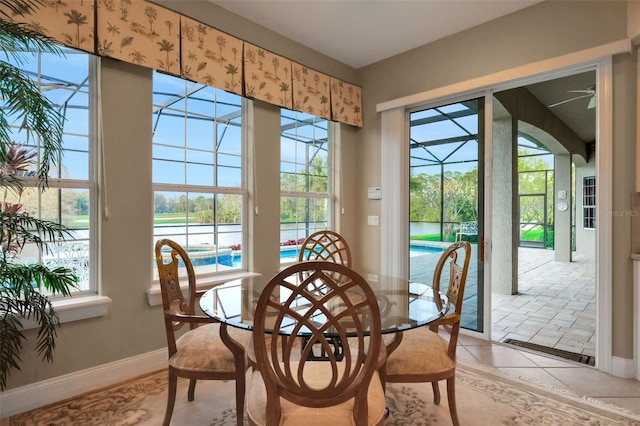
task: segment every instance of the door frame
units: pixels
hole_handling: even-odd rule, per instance
[[[408,155],[403,155],[407,149],[408,119],[407,109],[423,106],[427,108],[468,98],[485,97],[485,239],[484,243],[485,263],[484,279],[485,287],[485,325],[491,324],[491,215],[492,183],[491,174],[492,142],[491,138],[493,110],[491,103],[493,91],[509,89],[585,71],[596,70],[599,92],[597,100],[597,141],[596,147],[597,201],[598,211],[611,211],[613,187],[612,174],[612,142],[613,138],[612,91],[613,82],[612,55],[631,52],[631,40],[625,39],[618,41],[503,71],[481,77],[377,104],[377,112],[382,112],[381,151],[382,188],[386,201],[381,207],[381,240],[386,243],[381,245],[381,273],[402,276],[407,276],[408,246]],[[628,366],[626,360],[620,360],[614,364],[612,354],[612,218],[604,215],[599,219],[596,238],[596,369],[622,377],[626,377]],[[467,333],[487,340],[491,340],[490,327],[485,327],[483,333]]]

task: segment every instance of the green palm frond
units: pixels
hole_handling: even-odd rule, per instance
[[[13,288],[21,294],[27,294],[35,289],[45,288],[53,294],[60,294],[68,296],[71,290],[75,288],[77,284],[77,279],[73,271],[70,269],[62,267],[50,268],[39,263],[26,264],[12,263],[6,263],[0,270],[0,285],[11,283],[5,287]]]
[[[55,108],[49,100],[41,94],[36,84],[31,80],[27,74],[20,69],[8,63],[0,61],[0,97],[4,102],[4,108],[0,109],[0,116],[4,116],[2,121],[7,122],[6,116],[15,116],[20,121],[19,126],[29,134],[37,136],[41,141],[42,148],[41,163],[38,172],[38,178],[44,187],[47,183],[50,166],[57,164],[57,154],[62,151],[63,117]],[[0,148],[6,152],[11,144],[9,129],[3,128],[0,132]]]
[[[0,211],[0,240],[3,250],[7,248],[11,245],[15,245],[18,249],[22,249],[26,243],[34,243],[42,252],[48,252],[49,249],[46,241],[63,240],[70,236],[70,230],[65,226],[55,222],[40,219],[21,213]]]
[[[59,46],[55,44],[55,40],[36,31],[30,28],[25,24],[6,21],[0,16],[0,45],[6,57],[10,57],[20,64],[24,63],[24,55],[20,52],[35,52],[40,51],[62,55],[63,51]]]
[[[0,347],[0,389],[4,389],[10,372],[15,369],[20,370],[20,354],[25,337],[22,332],[23,326],[22,319],[32,320],[38,324],[36,350],[43,360],[51,361],[55,347],[56,328],[59,324],[59,319],[48,297],[42,294],[32,287],[25,287],[20,294],[16,288],[6,287],[0,287],[0,339],[3,343]]]
[[[11,126],[16,125],[31,139],[40,143],[38,153],[40,157],[37,173],[38,182],[41,189],[46,189],[50,168],[56,165],[59,157],[63,152],[63,118],[54,105],[40,92],[39,87],[18,67],[26,62],[27,55],[43,52],[62,55],[63,52],[53,39],[43,35],[28,25],[12,21],[16,15],[22,15],[45,4],[47,0],[0,0],[0,52],[4,53],[5,62],[0,58],[0,160],[0,188],[20,194],[25,185],[23,178],[30,173],[32,159],[31,154],[12,141]],[[62,267],[49,267],[40,263],[24,264],[14,263],[13,255],[19,254],[26,243],[35,244],[42,253],[48,251],[47,242],[63,240],[70,235],[70,230],[61,224],[32,217],[20,211],[20,204],[14,204],[15,210],[7,211],[8,203],[3,202],[0,219],[0,392],[6,388],[8,377],[13,370],[20,370],[22,344],[26,338],[23,333],[24,321],[34,321],[38,327],[36,351],[44,360],[51,361],[55,347],[56,329],[59,325],[59,319],[47,294],[61,294],[67,296],[77,285],[77,279],[73,270]],[[9,59],[18,66],[9,63]]]

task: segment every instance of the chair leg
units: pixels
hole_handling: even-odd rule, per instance
[[[237,426],[243,426],[244,422],[244,410],[245,388],[245,382],[244,378],[236,378],[236,400],[237,422]]]
[[[188,391],[188,401],[194,401],[196,383],[196,379],[190,379]]]
[[[441,398],[440,394],[439,385],[437,381],[433,381],[435,382],[431,382],[434,396],[434,404],[437,405],[440,403]]]
[[[169,373],[168,384],[168,394],[166,410],[165,415],[163,422],[163,426],[169,426],[171,420],[174,407],[175,403],[177,388],[177,376],[173,375],[174,374]]]
[[[452,422],[454,426],[459,426],[459,422],[457,414],[455,396],[455,379],[456,378],[452,377],[447,380],[447,393],[450,415],[451,413]]]

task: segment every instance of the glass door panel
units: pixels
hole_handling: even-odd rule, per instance
[[[418,110],[410,113],[409,240],[409,276],[412,281],[430,284],[435,266],[444,248],[457,240],[464,239],[472,244],[470,268],[466,284],[462,326],[475,331],[483,332],[483,273],[482,258],[479,248],[482,244],[483,226],[483,126],[484,120],[483,111],[484,99],[480,98],[427,109]]]

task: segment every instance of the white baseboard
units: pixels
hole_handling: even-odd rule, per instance
[[[0,393],[0,418],[7,417],[94,390],[167,367],[167,349],[163,348],[158,350],[61,376],[6,391]]]
[[[633,359],[622,358],[613,356],[611,362],[611,374],[617,377],[626,378],[636,378],[636,372],[635,363]]]

